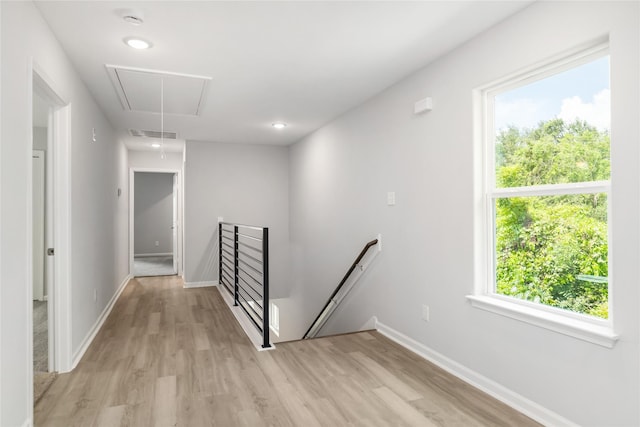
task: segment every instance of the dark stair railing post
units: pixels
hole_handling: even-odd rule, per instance
[[[218,245],[219,255],[218,259],[219,263],[218,262],[219,270],[219,276],[218,283],[223,286],[223,280],[222,273],[223,275],[222,254],[223,246],[222,229],[223,225],[221,221],[218,224]]]
[[[239,257],[238,259],[239,244],[238,227],[236,224],[234,227],[234,288],[234,306],[238,306],[239,280]]]
[[[263,230],[262,248],[263,262],[263,343],[262,347],[266,348],[270,347],[269,332],[269,232],[266,226]]]

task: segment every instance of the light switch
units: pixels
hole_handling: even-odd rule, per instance
[[[395,192],[388,192],[387,195],[387,202],[388,206],[392,206],[396,204],[395,196]]]

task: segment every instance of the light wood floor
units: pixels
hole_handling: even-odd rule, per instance
[[[367,332],[280,344],[275,351],[257,352],[248,341],[215,288],[183,289],[179,277],[136,278],[130,282],[98,335],[73,373],[61,375],[35,408],[36,426],[299,426],[529,426],[537,423],[453,377],[375,332]]]
[[[33,300],[33,368],[34,372],[48,372],[48,303],[45,301],[41,301]]]

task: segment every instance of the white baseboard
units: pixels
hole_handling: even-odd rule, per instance
[[[101,328],[113,308],[114,305],[117,300],[129,281],[134,277],[130,273],[124,279],[119,286],[118,290],[114,294],[93,326],[86,335],[78,349],[74,353],[72,357],[72,365],[70,371],[74,369],[82,358],[84,354]]]
[[[215,281],[211,281],[191,282],[184,282],[183,288],[196,288],[209,287],[213,287],[218,286],[218,282],[216,279]]]
[[[423,344],[405,335],[378,321],[374,316],[376,328],[381,334],[448,372],[531,418],[545,425],[574,427],[576,424],[554,412],[528,399],[492,380],[431,349]],[[370,325],[371,320],[365,324]]]
[[[134,258],[138,257],[139,258],[149,257],[168,256],[173,256],[173,253],[143,253],[141,254],[134,254]]]
[[[377,329],[377,325],[378,321],[376,316],[373,316],[359,328],[359,331],[365,331],[370,330]]]
[[[23,423],[21,427],[33,427],[32,420],[28,418]]]

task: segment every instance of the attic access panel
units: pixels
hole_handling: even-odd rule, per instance
[[[200,115],[204,104],[207,85],[211,78],[207,77],[176,73],[111,65],[106,65],[106,67],[123,108],[128,111],[159,113],[163,104],[165,114],[171,114],[195,116]],[[161,95],[164,91],[163,101]]]

